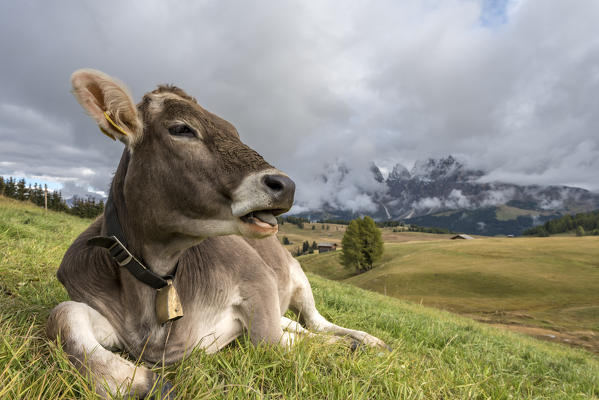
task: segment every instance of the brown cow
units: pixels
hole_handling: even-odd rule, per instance
[[[56,306],[49,317],[47,331],[50,338],[60,337],[64,350],[79,369],[90,373],[100,395],[118,394],[172,398],[172,386],[143,366],[136,366],[112,351],[119,350],[150,363],[179,361],[191,349],[198,346],[208,352],[216,352],[246,331],[252,342],[291,345],[298,334],[308,334],[306,328],[282,316],[288,308],[297,313],[308,329],[348,337],[368,345],[386,347],[382,341],[364,332],[342,328],[326,320],[317,312],[309,283],[299,264],[280,244],[274,235],[278,230],[275,216],[288,210],[293,203],[294,183],[289,177],[270,165],[257,153],[242,143],[236,130],[230,123],[205,110],[182,90],[171,86],[162,86],[147,94],[136,107],[125,86],[100,71],[86,69],[76,71],[71,78],[75,97],[104,133],[123,142],[126,146],[113,180],[105,213],[77,238],[66,253],[57,274],[72,299]]]

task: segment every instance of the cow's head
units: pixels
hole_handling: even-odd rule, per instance
[[[201,239],[216,235],[239,234],[249,237],[263,237],[277,233],[276,216],[292,207],[295,185],[289,177],[270,165],[256,152],[242,143],[236,130],[231,124],[199,106],[194,99],[177,87],[162,86],[144,96],[136,107],[125,85],[99,71],[86,69],[76,71],[71,78],[74,95],[104,133],[123,142],[127,147],[130,157],[123,189],[128,207],[142,207],[145,211],[138,215],[166,233]]]

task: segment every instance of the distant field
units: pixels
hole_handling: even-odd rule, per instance
[[[307,240],[311,245],[313,241],[320,242],[336,243],[340,246],[344,234],[347,226],[337,224],[305,223],[303,230],[294,224],[286,223],[279,226],[278,238],[282,241],[283,236],[287,236],[292,243],[285,246],[291,252],[295,251],[297,247],[301,247],[303,242]],[[387,243],[399,243],[411,241],[444,240],[454,235],[444,234],[436,234],[402,231],[404,232],[393,232],[393,228],[381,228],[383,241]],[[402,229],[399,226],[396,230]]]
[[[491,238],[468,241],[455,241],[451,240],[386,244],[384,257],[374,270],[358,275],[340,265],[337,254],[308,255],[299,258],[305,270],[391,296],[464,314],[486,322],[502,324],[516,330],[544,338],[573,343],[599,353],[599,237],[552,237],[548,238]]]
[[[293,252],[298,246],[301,250],[302,243],[307,240],[311,245],[313,241],[319,242],[336,243],[340,245],[346,226],[337,224],[326,224],[314,223],[316,224],[305,223],[303,229],[301,229],[296,225],[289,223],[285,223],[279,226],[278,238],[282,241],[283,236],[287,236],[291,243],[292,244],[284,246],[289,250]],[[315,229],[311,229],[313,225]],[[326,229],[328,225],[328,230]]]
[[[199,350],[194,351],[184,360],[164,369],[155,365],[154,370],[163,375],[174,384],[180,399],[224,400],[339,399],[365,400],[376,399],[460,399],[565,399],[597,399],[599,395],[599,359],[590,353],[536,340],[489,327],[456,315],[385,296],[309,274],[317,306],[324,316],[339,324],[371,332],[392,346],[392,352],[361,348],[352,352],[345,346],[325,344],[321,339],[306,338],[289,350],[276,347],[254,346],[244,337],[215,354],[209,355]],[[0,197],[0,399],[97,399],[89,380],[77,372],[62,351],[45,338],[44,328],[49,310],[68,296],[56,279],[55,272],[65,251],[72,241],[91,221],[53,212],[46,213],[32,205]],[[410,242],[396,247],[424,246],[428,243]]]

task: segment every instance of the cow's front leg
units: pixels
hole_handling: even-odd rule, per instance
[[[253,344],[279,344],[287,346],[292,345],[295,339],[295,334],[290,332],[284,332],[281,323],[279,300],[275,282],[270,276],[265,276],[261,280],[259,285],[249,285],[241,290],[241,300],[238,306],[242,324],[247,331]]]
[[[337,325],[325,319],[317,310],[309,282],[297,260],[293,259],[290,266],[290,275],[294,286],[290,304],[290,308],[300,316],[307,328],[316,332],[330,333],[337,336],[343,336],[352,338],[360,344],[364,344],[370,346],[391,349],[383,341],[372,335],[366,332],[345,328]]]
[[[157,386],[157,376],[147,368],[135,365],[109,350],[118,350],[122,347],[114,329],[106,318],[92,308],[83,303],[71,301],[60,303],[53,309],[49,317],[46,330],[49,338],[54,341],[59,337],[64,350],[69,358],[81,373],[90,374],[94,381],[96,390],[101,396],[106,397],[119,395],[144,397],[151,394],[156,399],[167,399],[174,398],[174,393],[170,384],[166,383]]]

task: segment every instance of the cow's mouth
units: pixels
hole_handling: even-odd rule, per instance
[[[264,235],[270,235],[276,233],[278,230],[278,225],[277,220],[272,210],[261,210],[257,211],[253,211],[244,215],[239,217],[243,224],[249,228],[256,233]]]

